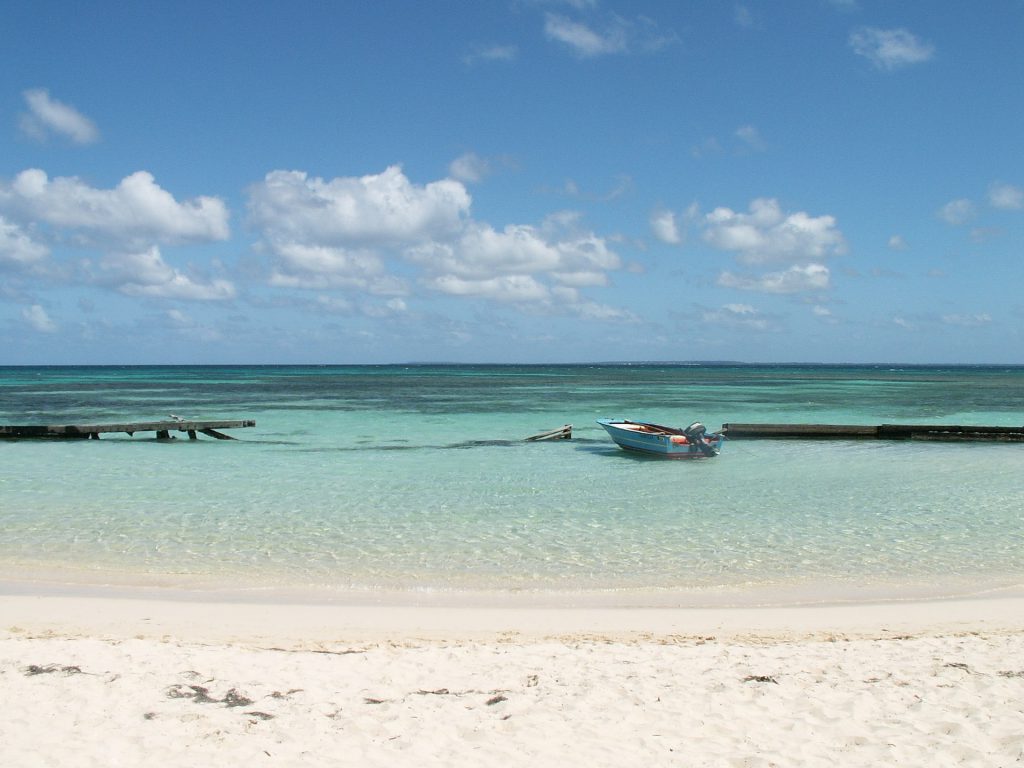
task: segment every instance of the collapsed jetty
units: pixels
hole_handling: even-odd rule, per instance
[[[197,439],[199,433],[216,439],[229,440],[234,438],[219,430],[255,427],[255,420],[195,420],[173,417],[168,421],[104,424],[46,425],[0,426],[0,439],[100,439],[100,435],[106,433],[126,433],[131,437],[137,432],[154,432],[157,439],[167,440],[173,439],[172,432],[186,433],[191,440]]]

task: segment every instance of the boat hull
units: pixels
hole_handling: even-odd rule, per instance
[[[684,435],[682,430],[644,423],[621,420],[601,419],[596,422],[604,428],[615,443],[622,449],[666,458],[681,459],[695,459],[712,457],[718,454],[724,441],[724,436],[719,434],[706,435],[703,439],[703,446],[691,441]]]

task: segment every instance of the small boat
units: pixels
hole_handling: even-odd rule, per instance
[[[619,447],[628,450],[681,459],[712,457],[719,455],[725,436],[717,433],[708,433],[703,424],[696,422],[684,429],[661,426],[656,424],[610,419],[600,419],[596,422],[603,427]]]

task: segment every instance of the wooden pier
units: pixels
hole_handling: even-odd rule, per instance
[[[172,432],[187,433],[190,440],[196,440],[199,433],[218,439],[235,439],[219,430],[255,427],[255,420],[201,420],[176,419],[167,421],[107,424],[1,426],[0,427],[0,439],[99,439],[102,433],[126,433],[130,436],[137,432],[155,432],[157,439],[172,440]]]
[[[568,440],[572,438],[572,424],[566,424],[561,427],[550,430],[529,436],[524,439],[527,441],[563,440]]]
[[[883,424],[874,426],[864,425],[728,423],[727,423],[722,425],[720,432],[726,435],[727,439],[801,439],[860,440],[868,439],[889,440],[971,441],[1024,442],[1024,427]]]

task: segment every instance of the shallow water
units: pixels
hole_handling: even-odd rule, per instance
[[[159,420],[171,412],[193,418],[256,418],[258,427],[234,432],[239,441],[157,441],[150,435],[106,436],[100,441],[0,441],[0,573],[15,578],[47,577],[96,583],[374,591],[670,594],[680,602],[753,590],[813,594],[819,598],[976,592],[1024,583],[1024,445],[897,442],[727,441],[722,456],[708,461],[676,462],[640,457],[617,450],[594,419],[618,416],[684,426],[697,418],[713,429],[726,422],[935,423],[1018,425],[1024,422],[1024,368],[661,366],[493,366],[0,368],[0,424]],[[574,423],[574,440],[527,444],[520,438],[567,423]]]

